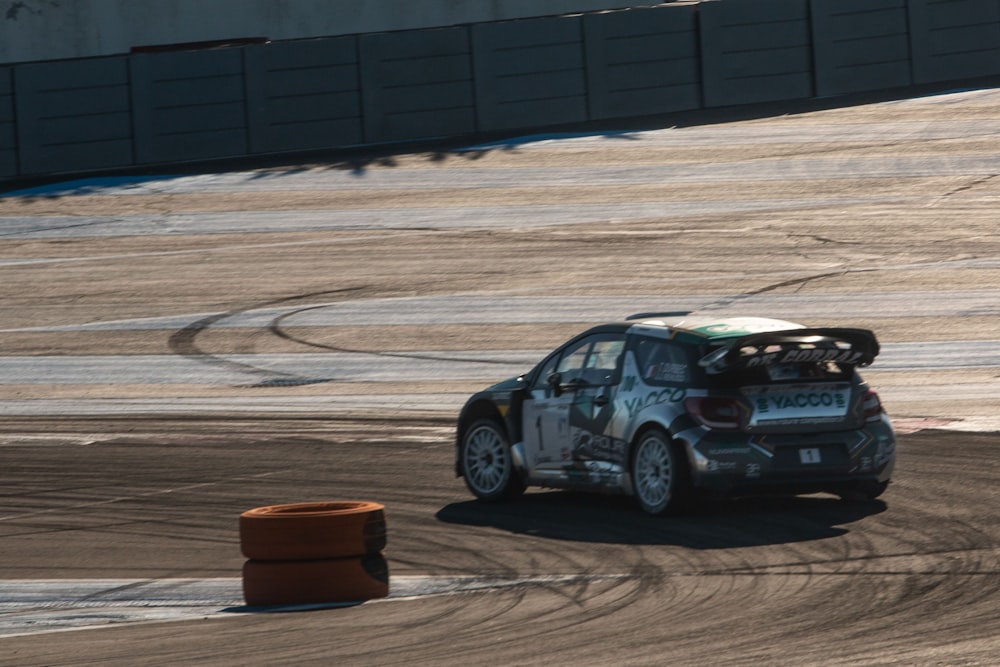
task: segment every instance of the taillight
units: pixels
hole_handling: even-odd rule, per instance
[[[720,397],[689,397],[685,399],[685,409],[705,426],[720,429],[738,429],[740,425],[740,409],[739,404],[735,399]]]
[[[862,397],[861,403],[862,415],[866,422],[872,422],[879,421],[884,410],[878,395],[874,390],[868,389]]]

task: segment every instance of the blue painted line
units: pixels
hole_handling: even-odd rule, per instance
[[[180,174],[171,175],[139,175],[117,176],[87,178],[55,183],[3,193],[0,193],[0,197],[31,197],[80,196],[87,195],[102,194],[106,191],[120,189],[155,181],[163,181],[188,176]]]
[[[512,148],[517,146],[548,141],[583,138],[604,138],[638,134],[637,130],[611,130],[609,131],[571,133],[573,132],[559,133],[547,133],[527,135],[456,149],[456,152],[467,152],[485,150],[500,147]]]

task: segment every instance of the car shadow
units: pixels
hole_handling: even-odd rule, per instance
[[[818,540],[846,534],[850,530],[843,526],[887,510],[887,505],[882,500],[848,503],[832,496],[754,497],[710,501],[675,515],[656,517],[644,514],[627,498],[563,491],[528,493],[518,500],[504,503],[485,503],[473,500],[449,504],[436,512],[436,518],[445,523],[496,528],[513,533],[566,541],[640,545],[672,545],[705,550],[768,545]]]

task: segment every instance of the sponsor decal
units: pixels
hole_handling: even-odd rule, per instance
[[[851,364],[856,363],[863,357],[862,353],[854,350],[828,349],[801,349],[758,354],[747,360],[746,367],[762,366],[779,363],[833,362],[846,363]]]
[[[781,426],[805,424],[819,424],[836,423],[841,421],[841,417],[801,417],[799,418],[771,419],[754,421],[752,425],[758,425],[766,423],[769,426]]]
[[[647,408],[656,405],[667,403],[674,403],[683,401],[687,394],[686,388],[673,388],[669,387],[659,391],[654,391],[643,397],[627,399],[625,401],[625,407],[630,417],[634,417]]]
[[[755,401],[755,406],[759,414],[767,414],[771,409],[780,410],[811,407],[820,407],[846,409],[846,401],[843,392],[819,391],[804,391],[792,394],[771,396],[760,396]]]
[[[763,318],[736,318],[727,322],[724,321],[713,324],[708,324],[695,328],[696,331],[700,331],[710,336],[715,335],[749,334],[758,333],[764,333],[776,330],[776,322]]]
[[[595,434],[582,430],[577,429],[574,435],[574,448],[571,457],[578,460],[585,459],[594,459],[616,461],[624,460],[626,448],[626,441],[599,434]],[[570,458],[565,453],[564,460]]]
[[[752,451],[750,447],[745,447],[741,446],[739,447],[720,447],[711,449],[706,451],[705,454],[711,456],[722,456],[749,455]]]
[[[748,478],[759,478],[761,474],[761,465],[758,463],[746,463],[745,476]]]
[[[585,462],[587,463],[569,465],[563,467],[563,472],[567,480],[574,483],[585,483],[597,485],[606,485],[615,483],[618,476],[616,472],[609,469],[600,462]]]
[[[688,369],[687,364],[663,362],[664,363],[651,364],[647,367],[643,375],[647,380],[665,382],[681,383],[688,381]]]
[[[803,423],[803,420],[813,423],[822,423],[835,422],[847,413],[850,390],[849,385],[822,385],[816,384],[772,387],[747,390],[746,394],[753,408],[752,425],[766,423],[771,425]]]
[[[720,461],[712,459],[707,459],[705,468],[707,472],[733,472],[737,470],[737,463],[733,461]]]

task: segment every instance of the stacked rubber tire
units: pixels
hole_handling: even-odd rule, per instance
[[[247,559],[243,568],[243,591],[246,604],[252,606],[290,605],[358,602],[388,596],[388,565],[382,552],[386,544],[386,529],[384,505],[365,501],[330,501],[267,506],[249,510],[240,515],[239,522],[241,551]]]

